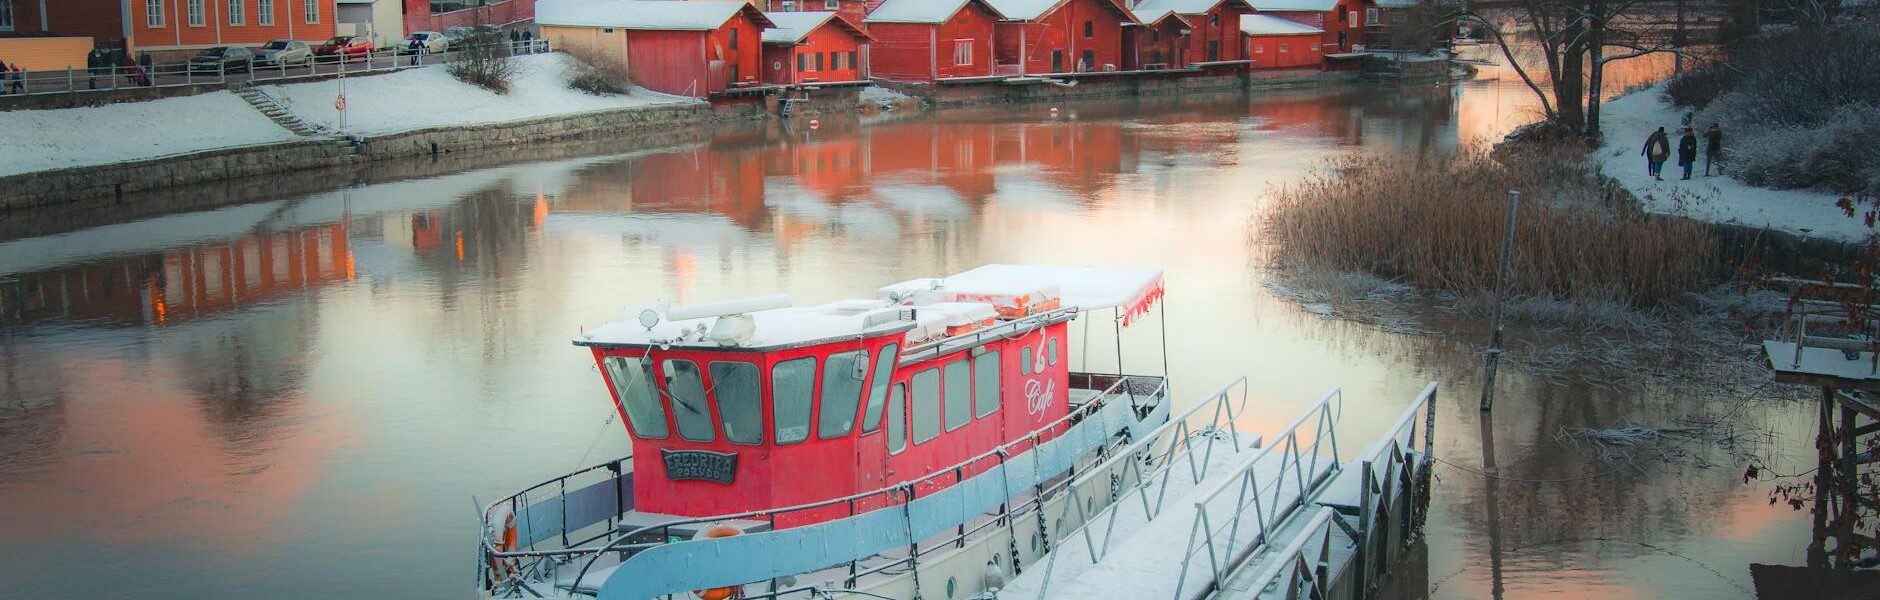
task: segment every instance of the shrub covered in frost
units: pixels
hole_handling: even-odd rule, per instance
[[[577,60],[571,70],[569,86],[574,89],[595,95],[619,95],[628,93],[634,85],[629,75],[627,64],[620,57],[599,51],[591,47],[580,45],[571,45],[565,48],[565,53]]]
[[[1844,193],[1880,189],[1880,106],[1862,104],[1843,106],[1836,110],[1825,123],[1818,126],[1768,126],[1732,120],[1724,113],[1726,131],[1737,131],[1726,152],[1726,162],[1746,183],[1771,188],[1802,188],[1821,187]],[[1735,98],[1725,97],[1716,104],[1727,108]]]
[[[1684,107],[1699,108],[1706,106],[1727,90],[1736,85],[1740,79],[1740,73],[1731,67],[1723,65],[1708,65],[1688,70],[1683,74],[1668,81],[1665,90],[1666,97],[1675,105]]]

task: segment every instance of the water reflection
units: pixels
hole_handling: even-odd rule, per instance
[[[471,502],[627,449],[589,362],[566,343],[571,335],[650,298],[700,302],[783,290],[807,303],[868,294],[878,284],[998,262],[1157,266],[1167,269],[1170,355],[1177,395],[1193,395],[1243,373],[1256,383],[1245,426],[1271,431],[1329,387],[1345,386],[1353,439],[1381,429],[1428,379],[1443,384],[1437,453],[1476,469],[1486,446],[1504,475],[1553,477],[1599,469],[1554,440],[1559,428],[1715,416],[1713,408],[1672,391],[1563,388],[1513,375],[1488,443],[1473,405],[1477,356],[1467,341],[1401,336],[1318,319],[1265,293],[1249,222],[1270,186],[1291,181],[1339,151],[1434,153],[1472,145],[1512,127],[1482,114],[1521,111],[1525,90],[1481,79],[1454,86],[1343,89],[1233,96],[990,108],[883,121],[829,118],[812,130],[799,122],[752,123],[654,150],[612,151],[448,172],[0,242],[0,556],[0,583],[10,590],[95,597],[278,596],[442,596],[469,589],[472,574],[461,558],[476,536]],[[1529,597],[1584,586],[1587,596],[1736,596],[1749,561],[1785,562],[1793,515],[1762,509],[1732,475],[1679,464],[1560,484],[1499,483],[1492,490],[1471,473],[1441,468],[1422,571],[1406,574],[1405,595],[1434,587],[1439,597]],[[1156,363],[1158,339],[1138,335],[1122,360],[1131,367]],[[1744,417],[1754,428],[1787,428],[1795,415],[1775,407]],[[1086,368],[1108,368],[1120,357],[1090,349]],[[1688,588],[1659,586],[1661,573],[1694,581]]]

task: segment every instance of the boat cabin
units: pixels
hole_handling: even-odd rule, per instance
[[[868,492],[919,479],[1045,428],[1097,392],[1091,376],[1071,373],[1067,323],[1087,311],[1112,307],[1122,323],[1140,316],[1161,296],[1161,272],[990,265],[950,277],[914,280],[881,288],[874,298],[795,308],[784,295],[680,307],[654,306],[629,310],[624,321],[610,323],[578,337],[574,343],[590,348],[632,438],[633,505],[635,512],[690,517],[733,514],[806,504]],[[837,518],[880,506],[836,506],[823,512],[794,512],[774,524],[785,527]]]

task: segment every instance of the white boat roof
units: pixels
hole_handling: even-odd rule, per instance
[[[1055,295],[1064,306],[1073,306],[1085,311],[1112,308],[1122,309],[1128,322],[1146,312],[1164,293],[1163,272],[1159,269],[1126,269],[990,264],[948,277],[915,279],[880,288],[877,295],[892,299],[912,299],[927,291],[942,290],[958,295],[998,298],[1033,295]]]
[[[762,349],[805,345],[844,338],[857,338],[884,334],[918,325],[898,319],[900,308],[888,302],[872,300],[845,300],[827,304],[803,307],[766,308],[744,312],[720,311],[724,314],[748,314],[752,319],[754,327],[750,338],[734,345],[722,344],[711,339],[710,334],[720,315],[716,314],[694,318],[668,319],[668,315],[678,309],[656,305],[629,308],[621,320],[608,323],[585,333],[573,341],[579,346],[668,346],[698,349]],[[639,323],[639,314],[650,309],[659,315],[659,321],[650,329]],[[714,305],[731,305],[742,301],[731,301]],[[705,334],[698,333],[700,327],[704,328]],[[933,318],[945,319],[937,313]]]
[[[1277,36],[1319,34],[1325,33],[1322,29],[1290,20],[1269,15],[1253,14],[1241,15],[1240,27],[1243,34],[1254,36]]]

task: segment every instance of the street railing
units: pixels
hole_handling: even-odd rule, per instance
[[[0,97],[107,92],[125,89],[181,87],[201,85],[225,85],[249,82],[286,82],[339,75],[383,73],[448,62],[458,51],[431,53],[398,47],[359,54],[316,55],[294,64],[257,61],[253,57],[241,62],[224,61],[211,68],[183,62],[152,65],[125,65],[0,73]],[[523,41],[503,41],[509,55],[535,54],[553,51],[545,38]]]

